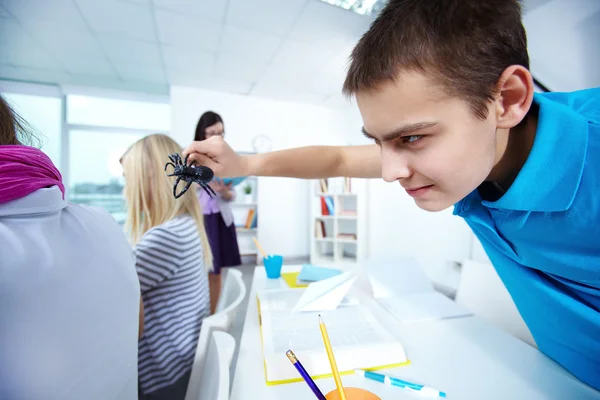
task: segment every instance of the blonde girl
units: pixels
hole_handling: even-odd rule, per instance
[[[128,212],[126,225],[136,258],[136,265],[144,306],[144,328],[139,344],[138,366],[140,399],[184,399],[195,352],[197,341],[203,318],[209,315],[211,310],[208,275],[212,265],[212,257],[203,222],[203,215],[193,189],[176,200],[173,195],[174,177],[168,177],[164,169],[169,154],[182,152],[181,147],[170,137],[158,133],[145,137],[133,144],[121,159],[126,184],[124,190]]]

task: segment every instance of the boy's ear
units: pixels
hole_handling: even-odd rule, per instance
[[[523,120],[530,108],[532,103],[534,90],[532,74],[524,67],[519,65],[514,65],[505,69],[498,81],[497,86],[498,90],[496,100],[496,118],[498,128],[510,129],[517,125]]]

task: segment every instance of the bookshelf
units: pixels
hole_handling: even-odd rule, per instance
[[[344,178],[328,178],[314,181],[311,189],[312,193],[311,222],[311,263],[317,265],[347,263],[356,263],[364,259],[366,255],[366,215],[367,183],[366,179]]]
[[[252,238],[253,236],[257,237],[259,228],[257,223],[258,203],[258,179],[254,176],[248,176],[246,180],[234,187],[235,193],[235,200],[229,203],[234,217],[234,222],[236,229],[238,245],[242,261],[242,264],[256,264],[258,254]],[[251,193],[248,195],[244,192],[248,185],[251,189]],[[238,152],[238,154],[253,154],[246,152]]]

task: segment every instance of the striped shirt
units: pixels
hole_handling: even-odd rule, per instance
[[[143,393],[148,394],[174,383],[191,369],[193,362],[202,320],[210,314],[210,301],[207,270],[203,261],[203,250],[195,221],[187,214],[175,218],[146,232],[135,248],[136,264],[144,305],[144,331],[139,343],[138,370],[140,386]]]

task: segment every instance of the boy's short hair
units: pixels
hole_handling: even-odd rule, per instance
[[[496,92],[496,84],[503,71],[512,64],[529,68],[526,33],[521,18],[521,6],[519,0],[390,0],[352,51],[349,68],[342,91],[347,97],[360,91],[376,89],[383,82],[396,80],[402,71],[416,71],[425,73],[441,86],[448,95],[457,96],[467,101],[475,115],[484,120],[487,116],[487,105]]]

